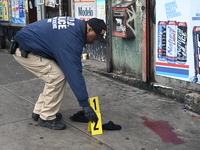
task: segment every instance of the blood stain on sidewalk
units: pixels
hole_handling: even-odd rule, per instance
[[[169,122],[163,121],[151,121],[147,119],[149,118],[141,117],[144,121],[145,126],[146,126],[152,130],[154,132],[161,138],[164,143],[172,143],[176,145],[181,144],[185,143],[184,142],[183,140],[178,138],[176,133],[174,131],[173,133],[173,128],[172,126],[167,123]]]

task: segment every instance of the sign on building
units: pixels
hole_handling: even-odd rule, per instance
[[[96,17],[96,1],[94,0],[76,0],[74,1],[75,5],[74,3],[75,7],[75,18],[81,19],[88,20],[94,17]]]

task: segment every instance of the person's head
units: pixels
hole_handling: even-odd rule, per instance
[[[86,40],[87,44],[97,43],[95,42],[99,41],[103,43],[107,42],[106,41],[104,38],[104,34],[106,33],[106,25],[104,21],[100,19],[94,18],[91,19],[87,21],[86,20],[87,26],[87,36]]]

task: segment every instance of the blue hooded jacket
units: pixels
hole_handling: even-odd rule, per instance
[[[41,20],[28,25],[23,28],[15,34],[15,39],[23,50],[28,52],[32,52],[46,58],[52,59],[56,61],[62,70],[70,86],[79,102],[79,106],[89,106],[88,99],[88,95],[84,78],[82,74],[82,69],[81,56],[83,48],[86,43],[86,25],[84,20],[81,20],[70,17],[55,17],[52,18]]]

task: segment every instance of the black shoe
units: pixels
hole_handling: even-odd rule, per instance
[[[89,122],[86,116],[85,115],[84,111],[78,111],[78,112],[74,114],[74,115],[69,117],[72,121],[79,122],[88,123]]]
[[[43,127],[45,127],[56,130],[62,130],[66,128],[66,124],[57,119],[51,120],[44,120],[39,117],[38,122],[39,125]]]
[[[32,118],[34,121],[38,121],[39,117],[39,115],[34,113],[32,113]],[[60,113],[56,113],[56,119],[62,119],[62,114]]]
[[[102,129],[105,130],[121,130],[122,127],[119,125],[114,124],[112,121],[110,121],[107,123],[102,125]]]

